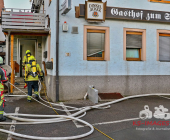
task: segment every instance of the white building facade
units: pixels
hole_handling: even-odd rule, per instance
[[[47,37],[43,37],[42,49],[42,53],[47,52],[47,58],[42,58],[45,62],[49,61],[53,62],[53,69],[47,69],[46,85],[47,87],[49,97],[54,101],[56,101],[56,94],[59,94],[59,100],[82,99],[86,92],[89,85],[94,85],[99,91],[99,93],[111,93],[118,92],[125,96],[139,94],[160,93],[169,93],[170,91],[169,85],[170,81],[170,25],[170,15],[169,4],[165,3],[157,3],[146,0],[114,0],[102,1],[89,1],[86,8],[85,0],[72,0],[72,9],[66,14],[62,14],[62,4],[65,0],[59,0],[59,45],[58,62],[56,62],[56,40],[57,34],[56,30],[57,18],[57,1],[53,0],[51,2],[47,1],[44,1],[44,5],[41,5],[40,10],[46,10],[46,14],[50,19],[50,33]],[[59,67],[59,93],[56,92],[56,63]],[[63,24],[66,23],[68,27],[68,32],[67,29],[63,31]]]

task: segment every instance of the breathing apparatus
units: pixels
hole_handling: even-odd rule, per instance
[[[28,75],[33,75],[31,76],[35,77],[39,74],[37,74],[36,62],[36,58],[35,60],[34,56],[30,56],[29,58],[29,62],[28,62],[31,66],[31,72],[28,73]]]

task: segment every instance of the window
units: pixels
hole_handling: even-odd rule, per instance
[[[166,3],[170,3],[170,0],[148,0],[151,2],[155,2]]]
[[[131,61],[141,61],[141,57],[142,41],[142,32],[126,32],[126,60]]]
[[[105,44],[105,30],[89,30],[88,28],[87,33],[87,60],[104,60],[104,52],[105,54],[104,50],[105,46],[104,48]]]
[[[145,42],[146,31],[141,29],[124,29],[124,60],[129,61],[142,61],[146,60],[146,40]]]
[[[110,60],[110,40],[109,31],[109,27],[105,27],[91,26],[84,26],[84,43],[83,58],[84,60],[93,61],[106,61]]]
[[[157,30],[157,61],[166,62],[170,62],[170,30],[159,30],[161,29]]]
[[[159,61],[170,61],[170,34],[167,34],[159,33]]]

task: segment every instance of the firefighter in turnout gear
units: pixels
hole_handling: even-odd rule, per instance
[[[29,57],[33,56],[31,55],[31,51],[29,50],[26,51],[26,56],[24,56],[22,63],[23,71],[25,69],[25,65],[28,63],[29,59]],[[27,86],[27,84],[25,84],[24,88],[28,87]],[[24,78],[24,80],[25,80],[25,79]]]
[[[22,63],[23,68],[25,68],[25,64],[27,64],[29,60],[29,57],[32,56],[31,53],[31,51],[29,50],[26,51],[26,56],[24,56]]]
[[[35,97],[38,101],[39,99],[38,85],[39,77],[41,78],[41,81],[43,81],[43,72],[42,72],[40,67],[39,64],[36,64],[36,58],[35,60],[34,56],[30,56],[29,59],[28,65],[27,63],[25,66],[25,75],[26,73],[25,78],[26,78],[25,81],[27,83],[28,87],[28,94],[27,101],[30,102],[31,102],[32,94],[32,87],[34,90],[34,94],[36,95]]]
[[[4,121],[7,119],[3,116],[4,110],[4,100],[5,102],[3,93],[4,91],[4,87],[3,83],[7,82],[8,80],[7,76],[6,75],[6,71],[2,68],[0,67],[0,117],[0,121]],[[0,66],[2,65],[3,65],[3,59],[0,55]]]

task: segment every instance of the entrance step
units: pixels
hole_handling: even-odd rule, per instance
[[[20,83],[24,83],[24,77],[15,77],[15,82]]]
[[[26,95],[21,91],[16,91],[16,89],[13,93],[13,95]],[[27,93],[29,92],[25,91],[23,92]]]
[[[23,85],[15,85],[16,87],[20,89],[24,89],[24,85],[25,87],[24,83]]]

